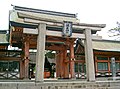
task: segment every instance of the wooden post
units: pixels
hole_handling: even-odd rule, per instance
[[[95,81],[95,74],[94,61],[93,54],[92,43],[92,39],[91,30],[89,29],[85,29],[85,38],[86,36],[85,43],[85,54],[86,66],[87,80],[90,81]]]
[[[63,59],[63,53],[61,49],[60,54],[60,63],[59,61],[60,67],[59,65],[60,69],[60,78],[63,78],[64,76],[63,77],[64,73]]]
[[[25,72],[24,70],[25,75],[24,73],[24,78],[27,79],[29,78],[29,39],[28,37],[26,41],[25,39],[24,46],[24,54],[25,52],[24,59],[24,64]]]
[[[24,63],[21,59],[20,61],[20,79],[23,79],[24,77]]]
[[[63,72],[64,74],[63,65],[63,55],[62,51],[60,51],[58,52],[57,53],[56,66],[56,74],[58,78],[63,78]]]
[[[56,74],[58,78],[66,78],[66,75],[68,79],[68,73],[69,75],[68,70],[69,72],[68,67],[68,66],[65,62],[67,50],[66,52],[66,54],[64,50],[60,50],[62,51],[57,52],[56,63]]]
[[[56,51],[56,76],[57,78],[60,77],[60,70],[59,65],[60,67],[59,62],[60,60],[59,55],[59,51]]]
[[[59,76],[59,51],[56,51],[56,57],[55,55],[56,59],[56,78],[60,77]]]
[[[45,54],[45,47],[46,33],[46,24],[42,23],[41,22],[38,26],[38,32],[37,43],[37,47],[36,60],[36,73],[35,80],[36,82],[43,81],[44,81],[44,68]]]
[[[63,51],[63,61],[64,73],[64,78],[69,78],[69,69],[68,62],[66,62],[67,60],[67,48],[65,47]]]
[[[71,58],[70,63],[70,72],[71,78],[75,78],[74,67],[74,47],[72,42],[70,45],[70,60]]]
[[[24,59],[25,55],[25,47],[23,43],[22,52],[23,50],[24,54],[21,55],[21,59],[22,58],[20,62],[20,72],[21,76],[20,76],[23,80],[25,76],[25,64]]]

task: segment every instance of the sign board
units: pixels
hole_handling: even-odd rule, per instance
[[[64,21],[63,29],[62,34],[64,37],[68,37],[72,36],[72,22],[70,22]]]

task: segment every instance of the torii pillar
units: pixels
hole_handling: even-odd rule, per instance
[[[87,80],[90,81],[95,81],[95,75],[94,62],[93,53],[92,44],[92,40],[91,29],[85,29],[85,56],[86,66]]]
[[[44,80],[44,68],[45,54],[45,47],[46,33],[46,24],[44,23],[40,23],[38,26],[38,32],[37,43],[37,47],[36,60],[36,72],[35,81],[38,82],[43,82]]]

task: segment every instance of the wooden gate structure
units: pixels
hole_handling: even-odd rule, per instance
[[[45,49],[48,50],[52,50],[56,51],[56,69],[57,77],[64,78],[73,78],[75,77],[74,70],[74,64],[75,60],[74,53],[74,44],[77,38],[79,38],[84,39],[85,43],[85,55],[87,78],[88,81],[95,81],[94,63],[93,56],[92,43],[92,39],[101,39],[101,37],[99,36],[91,35],[93,34],[105,27],[105,24],[90,24],[80,23],[75,14],[73,14],[58,12],[42,10],[29,8],[24,7],[14,6],[14,9],[10,11],[10,22],[9,20],[10,26],[10,43],[13,47],[17,47],[23,51],[22,60],[22,62],[20,64],[20,70],[21,68],[20,74],[21,78],[28,78],[29,56],[29,49],[37,49],[36,62],[36,73],[35,80],[38,81],[44,81],[44,65],[45,53]],[[69,22],[72,23],[72,31],[71,35],[67,36],[64,36],[63,33],[64,24],[65,22]],[[68,50],[70,53],[70,55],[67,55]]]

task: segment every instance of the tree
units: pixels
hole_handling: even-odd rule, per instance
[[[117,26],[117,27],[114,28],[109,30],[110,34],[109,33],[109,37],[117,37],[115,38],[120,39],[120,23],[118,22],[116,22]]]
[[[110,32],[109,37],[117,37],[115,38],[120,39],[120,23],[118,22],[116,22],[117,26],[117,27],[114,28],[109,30],[109,34]]]

